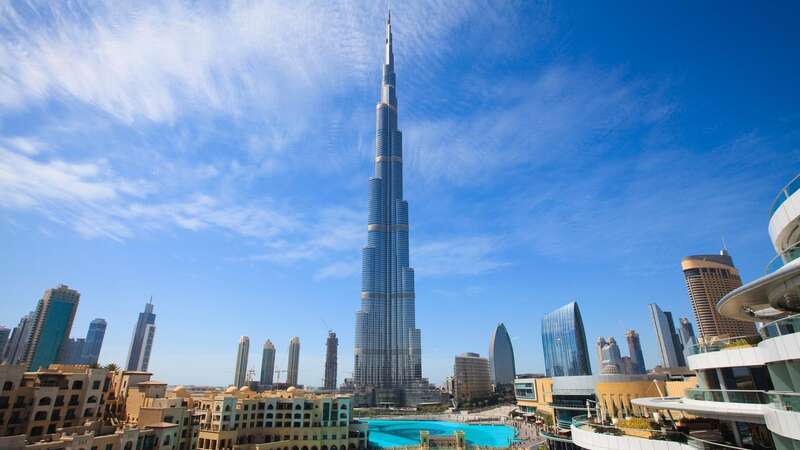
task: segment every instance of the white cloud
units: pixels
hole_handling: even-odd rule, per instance
[[[476,236],[474,237],[455,237],[436,240],[413,247],[411,251],[413,258],[412,264],[418,276],[478,275],[500,269],[509,265],[506,261],[501,260],[498,254],[501,248],[497,240],[487,236]]]

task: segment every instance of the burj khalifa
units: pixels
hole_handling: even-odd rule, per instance
[[[409,262],[409,234],[408,203],[403,198],[403,164],[402,135],[398,127],[398,112],[392,41],[391,15],[387,22],[380,100],[376,107],[376,138],[375,171],[369,182],[368,213],[368,239],[362,253],[362,273],[361,306],[356,316],[354,381],[357,387],[371,389],[374,403],[410,404],[419,402],[420,391],[428,382],[422,378],[421,351],[421,334],[415,323],[415,300],[414,271]]]

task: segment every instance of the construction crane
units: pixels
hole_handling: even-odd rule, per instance
[[[281,373],[287,373],[288,371],[286,370],[276,369],[275,372],[277,375],[277,377],[276,382],[280,383]]]
[[[245,385],[248,386],[252,383],[255,378],[256,374],[254,368],[251,368],[246,372]]]

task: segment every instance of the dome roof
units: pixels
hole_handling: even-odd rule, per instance
[[[249,386],[243,386],[238,390],[241,392],[251,392],[251,390]]]
[[[297,389],[293,386],[290,386],[287,390],[287,392],[293,392]]]
[[[223,392],[227,394],[235,393],[237,392],[237,388],[235,386],[231,385]]]

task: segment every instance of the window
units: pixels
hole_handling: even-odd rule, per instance
[[[72,387],[73,390],[82,389],[83,387],[83,382],[79,380],[77,380],[73,382]]]
[[[30,433],[31,436],[38,436],[42,434],[43,428],[40,426],[35,426],[37,427],[32,427]]]
[[[51,403],[51,398],[49,397],[43,397],[39,400],[38,405],[41,406],[50,405]]]
[[[98,380],[94,380],[92,384],[92,389],[95,390],[100,389],[100,381]]]
[[[47,412],[45,411],[39,411],[35,413],[34,420],[37,421],[46,420],[47,416]]]
[[[3,391],[9,391],[13,389],[13,382],[9,381],[8,381],[4,383],[3,387]]]

